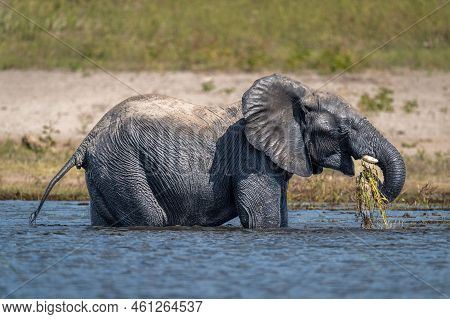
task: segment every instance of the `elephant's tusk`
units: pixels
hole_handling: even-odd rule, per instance
[[[377,164],[378,162],[378,160],[377,159],[373,157],[368,155],[364,155],[362,158],[363,161],[373,164]]]

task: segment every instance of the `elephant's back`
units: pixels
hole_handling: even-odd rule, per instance
[[[200,106],[175,98],[154,94],[130,97],[115,106],[107,112],[93,128],[77,150],[81,159],[87,150],[95,151],[103,145],[120,144],[122,140],[126,142],[132,139],[143,142],[171,144],[171,138],[178,138],[179,142],[188,141],[190,145],[195,144],[200,144],[210,149],[220,136],[224,134],[228,128],[242,117],[241,104],[237,103],[226,106]]]
[[[242,115],[239,103],[224,107],[207,107],[196,105],[177,99],[159,95],[142,95],[129,98],[112,108],[96,125],[82,143],[77,151],[84,158],[83,162],[87,164],[108,165],[109,158],[116,157],[119,162],[128,153],[133,157],[140,156],[151,162],[152,167],[166,172],[177,171],[190,171],[194,174],[208,174],[215,158],[217,148],[227,131]]]
[[[224,157],[216,152],[222,144],[227,131],[241,116],[239,103],[225,107],[208,108],[188,103],[178,99],[157,95],[144,95],[130,98],[113,107],[97,124],[85,139],[77,152],[86,154],[84,162],[89,166],[93,165],[106,166],[125,161],[127,156],[131,158],[141,157],[142,165],[151,167],[158,171],[179,178],[179,171],[183,172],[183,176],[194,175],[209,175],[215,159]]]
[[[122,121],[126,121],[127,119],[151,121],[165,123],[169,122],[173,125],[186,125],[190,127],[204,128],[217,126],[220,124],[223,126],[228,126],[234,122],[242,116],[239,103],[228,106],[207,106],[197,105],[178,99],[162,95],[153,94],[147,95],[134,96],[125,100],[109,111],[115,117],[119,117]]]

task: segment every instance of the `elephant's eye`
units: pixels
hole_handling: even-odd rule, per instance
[[[316,134],[317,139],[326,139],[330,140],[337,141],[341,140],[345,135],[338,129],[328,129],[324,130],[322,129],[317,131],[316,132],[315,136]]]

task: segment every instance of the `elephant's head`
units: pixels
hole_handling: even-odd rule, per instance
[[[405,166],[402,158],[397,149],[384,138],[371,124],[367,119],[356,112],[341,98],[331,94],[313,90],[298,82],[277,74],[258,79],[244,95],[242,101],[243,114],[246,122],[245,133],[248,140],[255,148],[264,152],[273,162],[286,171],[302,176],[321,173],[323,167],[339,170],[347,175],[354,176],[354,167],[352,159],[362,159],[377,164],[383,172],[384,182],[380,184],[380,190],[391,202],[399,195],[403,187],[405,179]]]

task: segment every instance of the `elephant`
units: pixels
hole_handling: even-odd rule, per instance
[[[241,101],[227,106],[199,106],[170,97],[155,94],[130,97],[109,110],[85,138],[68,161],[50,182],[36,211],[31,214],[29,223],[34,224],[39,213],[52,188],[72,167],[83,168],[90,199],[91,224],[95,226],[150,226],[157,227],[177,225],[219,226],[238,216],[244,228],[278,228],[288,226],[287,195],[288,180],[295,174],[304,177],[322,173],[323,168],[335,169],[350,177],[354,175],[354,160],[362,159],[378,165],[383,173],[383,182],[379,181],[380,190],[390,202],[399,195],[404,185],[406,173],[405,164],[398,150],[363,116],[353,109],[339,96],[310,88],[300,82],[278,74],[257,79],[244,94]]]

